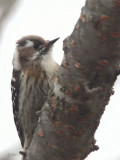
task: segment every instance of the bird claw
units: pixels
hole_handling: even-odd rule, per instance
[[[18,152],[23,156],[22,159],[23,160],[25,160],[26,153],[22,151]]]
[[[42,111],[40,110],[39,109],[36,113],[37,116],[39,117]]]
[[[45,108],[44,105],[41,110],[36,111],[36,115],[39,117],[41,113]]]

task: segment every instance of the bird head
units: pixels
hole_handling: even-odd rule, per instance
[[[30,69],[37,67],[37,68],[42,67],[46,70],[46,69],[50,70],[48,69],[55,63],[52,57],[52,50],[53,44],[60,38],[57,38],[53,40],[49,41],[50,40],[45,40],[41,37],[33,35],[29,35],[24,37],[23,37],[16,42],[16,47],[13,59],[13,68],[16,70],[26,70],[32,68]]]

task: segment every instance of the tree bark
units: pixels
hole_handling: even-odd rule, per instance
[[[94,134],[100,122],[100,119],[103,113],[104,113],[105,107],[109,102],[110,97],[113,93],[113,86],[119,72],[120,50],[120,0],[87,0],[85,5],[82,9],[81,15],[80,16],[71,35],[64,40],[64,45],[63,47],[65,56],[57,76],[56,79],[54,92],[53,92],[48,100],[47,104],[41,112],[38,125],[29,148],[28,149],[26,155],[26,160],[82,160],[86,158],[90,152],[97,150],[98,148],[95,144]]]

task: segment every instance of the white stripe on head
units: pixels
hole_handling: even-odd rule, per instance
[[[24,47],[33,47],[34,45],[34,43],[30,40],[26,40],[26,45],[25,43]]]

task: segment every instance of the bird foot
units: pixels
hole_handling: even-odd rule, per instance
[[[22,159],[20,160],[25,160],[26,153],[22,151],[18,152],[22,155]]]

